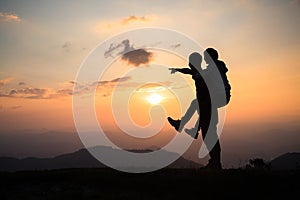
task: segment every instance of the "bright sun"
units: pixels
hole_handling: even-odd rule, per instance
[[[163,98],[163,97],[158,94],[154,93],[155,94],[151,94],[151,95],[147,97],[147,101],[153,105],[159,104]]]

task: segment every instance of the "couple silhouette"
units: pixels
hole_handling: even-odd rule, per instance
[[[206,69],[201,69],[202,57],[198,52],[192,53],[189,57],[189,68],[168,68],[171,70],[171,74],[178,72],[185,74],[191,75],[195,83],[196,91],[196,99],[193,100],[182,118],[176,120],[168,116],[169,123],[179,132],[182,132],[184,127],[197,110],[199,117],[194,127],[190,129],[184,129],[186,133],[195,139],[197,139],[201,129],[202,137],[204,143],[209,129],[212,139],[213,137],[216,142],[209,153],[210,159],[205,168],[216,170],[222,170],[221,159],[221,148],[217,133],[218,115],[218,108],[227,105],[231,96],[230,92],[231,88],[226,74],[228,70],[224,62],[219,60],[217,51],[212,48],[207,48],[204,52],[204,59],[207,65]],[[213,84],[213,87],[209,89],[205,81],[204,77],[214,79],[215,75],[214,71],[218,73],[217,75],[221,76],[222,80],[221,86],[217,84]],[[212,102],[211,96],[219,101]],[[204,144],[208,147],[210,144],[207,142]],[[214,83],[219,82],[214,80],[210,80]],[[211,92],[218,95],[209,94]],[[212,117],[212,115],[217,117]]]

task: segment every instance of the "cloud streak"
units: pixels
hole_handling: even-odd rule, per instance
[[[110,80],[111,81],[98,81],[93,83],[93,85],[101,86],[105,86],[114,85],[119,82],[126,82],[130,80],[132,78],[128,76],[126,77],[122,77]]]
[[[94,91],[91,89],[97,87],[97,92],[104,93],[107,95],[111,93],[113,87],[114,87],[119,83],[125,83],[132,79],[130,78],[132,77],[127,76],[123,77],[119,77],[111,80],[97,81],[89,83],[81,83],[73,81],[68,81],[64,83],[62,87],[58,89],[48,88],[30,87],[26,87],[25,82],[19,82],[18,86],[24,87],[23,88],[11,89],[5,92],[0,91],[0,97],[12,98],[35,99],[52,99],[71,96],[74,95],[78,95],[88,93]],[[0,85],[5,85],[10,79],[4,79],[0,81]]]
[[[8,94],[0,94],[0,96],[7,97],[20,98],[37,99],[46,98],[46,94],[48,93],[48,90],[43,88],[36,88],[26,87],[28,88],[16,89],[11,89]]]
[[[140,88],[139,87],[146,83],[132,81],[132,76],[125,76],[109,80],[104,80],[87,83],[82,83],[71,80],[63,83],[63,87],[62,85],[59,89],[50,88],[28,87],[27,84],[18,84],[19,88],[15,89],[11,89],[5,92],[0,92],[0,98],[9,98],[32,99],[57,99],[67,97],[69,97],[73,95],[77,95],[92,94],[96,87],[96,94],[105,97],[110,96],[114,90],[115,87],[117,86],[123,89],[133,88],[139,88],[135,91],[140,92],[156,92],[163,91],[169,88],[169,89],[173,87],[173,82],[168,81],[160,82],[156,84],[151,85],[151,84],[146,87]],[[18,83],[23,83],[22,81]]]
[[[97,93],[104,97],[110,96],[112,92],[114,87],[118,84],[119,87],[127,88],[129,87],[125,85],[128,83],[130,83],[131,77],[129,76],[124,76],[126,77],[121,77],[117,78],[107,81],[98,81],[93,83],[92,85],[97,86]]]

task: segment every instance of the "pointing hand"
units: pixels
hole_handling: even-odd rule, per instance
[[[178,71],[174,68],[169,68],[170,71],[171,69],[171,74],[173,74],[177,72]]]

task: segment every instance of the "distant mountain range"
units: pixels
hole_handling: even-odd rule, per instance
[[[270,161],[272,170],[293,170],[300,169],[300,153],[286,153],[274,159],[271,162]]]
[[[74,168],[106,168],[107,166],[103,164],[96,159],[89,153],[87,149],[80,149],[80,150],[70,153],[50,158],[40,158],[30,157],[21,159],[10,157],[0,157],[0,171],[13,171],[36,170],[49,170],[53,169]],[[300,169],[300,153],[286,153],[270,161],[272,171],[273,170],[293,170]],[[200,168],[203,166],[200,164],[187,159],[180,157],[166,168]],[[111,148],[112,147],[97,146],[96,148],[100,151],[119,151]],[[178,156],[177,154],[172,152],[164,151],[166,155],[171,157]],[[137,153],[140,152],[147,152],[147,150],[132,150]]]
[[[104,168],[108,167],[101,163],[89,153],[87,149],[81,149],[75,152],[58,156],[51,158],[39,158],[31,157],[20,159],[9,157],[0,157],[0,171],[13,171],[34,170],[48,170],[52,169],[75,168]],[[202,167],[202,165],[192,161],[184,159],[183,157],[179,157],[176,161],[169,165],[168,168],[198,168]],[[100,151],[119,151],[109,147],[99,146],[95,147]],[[164,151],[164,153],[171,157],[178,156],[177,154],[172,152]],[[134,150],[134,152],[144,152],[147,150]]]
[[[43,132],[29,130],[27,131],[0,133],[0,171],[15,171],[22,170],[45,169],[72,168],[103,167],[106,167],[87,152],[79,138],[78,134],[70,132],[47,131]],[[300,162],[299,153],[286,153],[270,161],[273,170],[280,170],[299,169]],[[242,152],[240,156],[245,159],[249,159],[251,158],[248,154],[250,147],[245,147],[243,141],[238,142],[244,146],[231,146],[225,150],[229,153],[225,159],[237,159],[236,157],[229,158],[228,155],[232,155],[236,156],[236,149]],[[275,155],[280,152],[288,152],[292,150],[297,152],[299,148],[296,142],[294,143],[288,141],[288,144],[280,144],[280,150],[268,149],[264,151],[276,153]],[[198,163],[180,157],[176,162],[172,163],[169,167],[184,167],[195,168],[200,167]],[[297,141],[296,138],[298,132],[287,132],[293,141]],[[273,146],[279,146],[277,139]],[[175,153],[167,152],[170,156],[174,156]],[[272,133],[276,132],[285,132],[283,131],[272,131]],[[268,137],[270,139],[271,132]],[[280,137],[278,140],[282,140]],[[263,146],[259,144],[258,146]]]

